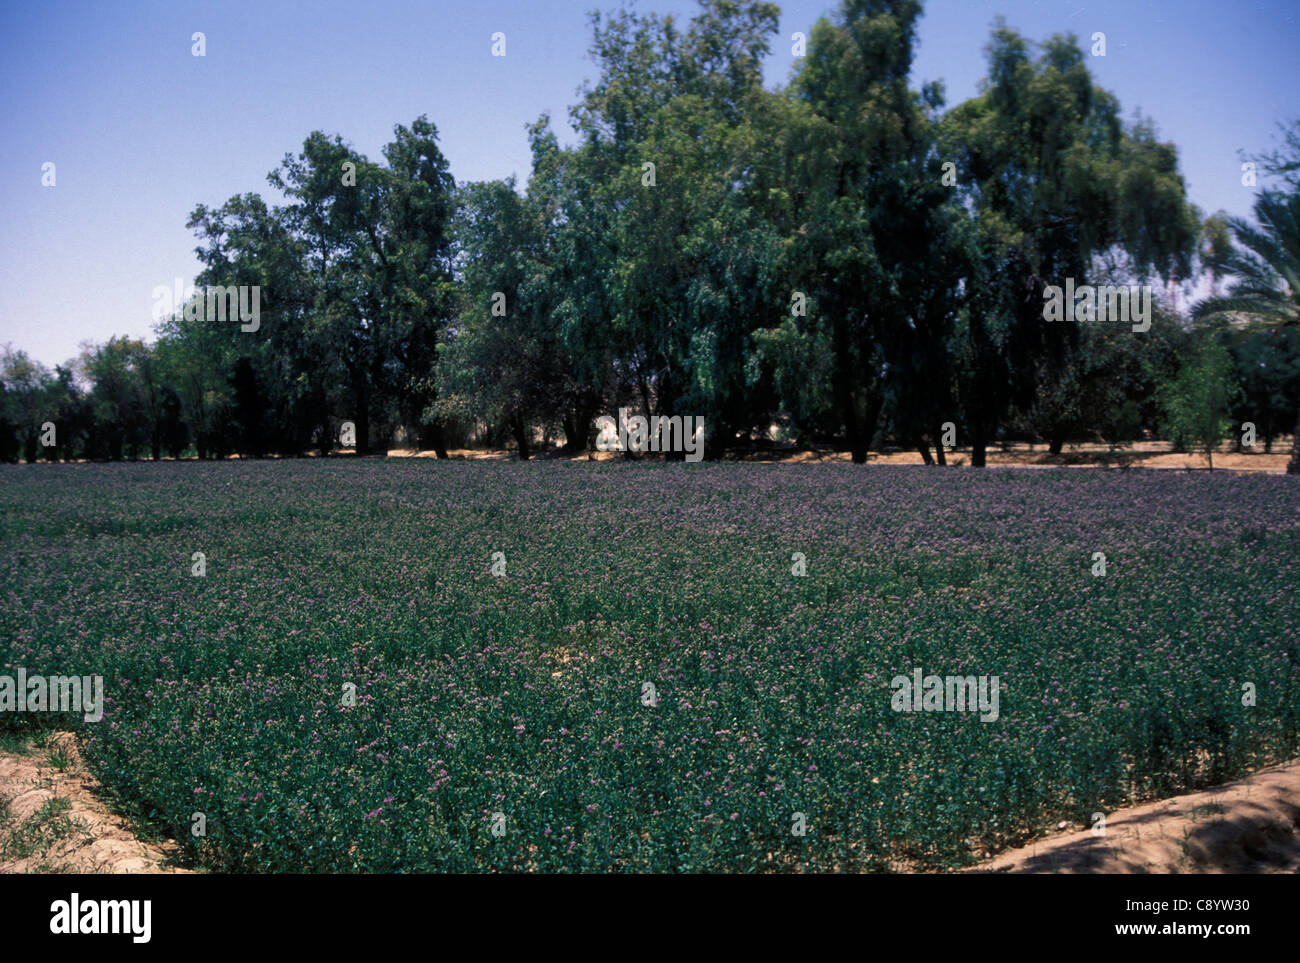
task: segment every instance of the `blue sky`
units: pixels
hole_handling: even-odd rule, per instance
[[[586,10],[618,5],[598,0],[484,0],[466,3],[406,0],[192,3],[183,0],[19,3],[1,0],[0,87],[5,150],[0,155],[0,339],[51,365],[76,355],[79,343],[120,334],[149,337],[153,289],[198,271],[186,218],[196,204],[218,205],[235,193],[269,191],[264,176],[314,128],[340,134],[376,160],[394,125],[426,113],[436,126],[457,181],[529,174],[525,124],[547,111],[566,140],[568,112],[584,79],[593,79]],[[1033,41],[1057,32],[1106,33],[1108,55],[1088,60],[1098,83],[1118,95],[1127,119],[1137,110],[1155,120],[1161,138],[1177,143],[1192,200],[1203,209],[1249,214],[1253,191],[1241,186],[1239,149],[1253,152],[1276,144],[1276,122],[1300,115],[1300,6],[1292,0],[1085,3],[1080,0],[932,0],[925,4],[913,80],[944,80],[950,106],[974,94],[985,67],[983,49],[997,13]],[[785,83],[793,63],[789,37],[832,9],[833,0],[782,4],[781,31],[767,66],[768,86]],[[694,0],[641,0],[635,7],[690,18]],[[491,34],[506,33],[507,57],[491,57]],[[56,187],[41,187],[42,163],[56,163]],[[191,34],[206,34],[206,57],[191,56]]]

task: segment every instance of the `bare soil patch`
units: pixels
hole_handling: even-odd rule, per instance
[[[21,752],[0,751],[0,873],[102,873],[117,874],[189,872],[173,865],[179,848],[170,840],[158,845],[139,840],[125,820],[109,811],[98,797],[99,782],[84,768],[73,733],[57,733]]]
[[[1007,852],[966,871],[980,873],[1175,874],[1300,873],[1300,759],[1282,766],[1263,770],[1244,779],[1215,788],[1116,811],[1105,815],[1105,835],[1095,835],[1092,829],[1065,832]]]
[[[1113,449],[1103,444],[1078,444],[1066,447],[1060,454],[1052,455],[1046,445],[1020,444],[990,447],[986,454],[987,465],[993,467],[1039,468],[1095,468],[1206,469],[1211,467],[1205,454],[1173,452],[1169,443],[1157,440],[1138,442],[1125,449]],[[1262,443],[1253,451],[1235,451],[1232,443],[1226,443],[1214,454],[1213,469],[1244,472],[1285,473],[1290,451],[1290,439],[1277,439],[1271,453],[1265,453]],[[728,453],[727,460],[787,463],[851,462],[850,452],[830,449],[797,449],[769,447]],[[915,449],[868,453],[867,463],[874,465],[922,465],[924,459]],[[514,449],[457,449],[448,451],[449,458],[461,460],[508,460],[517,457]],[[540,448],[532,454],[537,460],[560,459],[576,461],[622,459],[624,455],[618,452],[599,452],[570,455]],[[391,458],[435,458],[434,451],[407,449],[389,449],[386,455]],[[947,466],[969,466],[971,455],[969,448],[958,448],[946,454]]]

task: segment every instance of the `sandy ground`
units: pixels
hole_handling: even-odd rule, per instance
[[[1057,456],[1051,455],[1045,445],[1014,445],[1004,452],[999,445],[987,450],[987,465],[997,467],[1040,468],[1057,467],[1135,467],[1161,469],[1205,469],[1210,467],[1205,454],[1172,453],[1167,442],[1147,441],[1113,452],[1106,445],[1084,444],[1067,447]],[[1262,443],[1253,451],[1235,452],[1227,442],[1214,454],[1213,469],[1246,472],[1285,473],[1290,451],[1290,439],[1275,440],[1272,454],[1265,454]],[[730,453],[727,459],[784,463],[851,462],[848,451],[816,450],[791,451],[777,449],[750,454]],[[924,460],[918,451],[869,452],[868,465],[922,465]],[[447,452],[451,458],[469,460],[510,460],[516,457],[514,450],[458,449]],[[393,458],[434,458],[434,451],[408,449],[389,449],[386,456]],[[969,466],[970,450],[960,448],[946,454],[949,466]],[[560,457],[580,461],[588,460],[587,454],[564,456],[540,449],[534,456],[542,460]],[[593,460],[610,460],[623,457],[620,452],[596,452]]]
[[[1283,766],[1264,770],[1231,784],[1105,814],[1105,835],[1094,835],[1092,829],[1065,832],[1002,854],[967,871],[981,873],[1159,874],[1300,873],[1300,759]]]
[[[189,871],[169,865],[177,849],[172,841],[156,846],[137,839],[123,819],[111,813],[97,796],[98,782],[84,768],[72,733],[58,733],[42,748],[32,748],[26,753],[0,752],[0,800],[7,801],[7,813],[0,812],[0,873],[183,873]],[[34,841],[34,852],[25,853],[33,844],[17,845],[18,840]],[[52,755],[63,763],[62,769],[51,761]]]

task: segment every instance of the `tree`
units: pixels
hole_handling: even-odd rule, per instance
[[[1241,389],[1241,398],[1233,412],[1233,422],[1238,425],[1249,422],[1255,425],[1258,437],[1263,440],[1265,452],[1271,452],[1274,439],[1286,433],[1293,425],[1300,402],[1300,326],[1224,325],[1219,329],[1217,336],[1233,358],[1235,378]]]
[[[154,426],[155,409],[151,405],[152,387],[145,382],[149,367],[149,350],[141,340],[113,336],[104,345],[84,345],[81,362],[84,375],[91,388],[89,399],[94,418],[94,432],[89,443],[90,451],[95,455],[117,461],[124,455],[135,461],[156,436]]]
[[[463,410],[505,427],[515,438],[521,460],[529,458],[533,426],[556,415],[563,364],[547,322],[550,306],[542,266],[545,257],[533,202],[518,195],[512,180],[468,184],[462,190],[455,232],[461,259],[462,305],[454,336],[443,356],[444,403],[431,409],[430,418]]]
[[[1202,340],[1198,354],[1184,363],[1173,380],[1161,386],[1157,394],[1157,400],[1164,414],[1164,430],[1177,449],[1201,450],[1208,456],[1209,468],[1213,469],[1213,453],[1231,428],[1230,414],[1237,390],[1233,377],[1232,361],[1226,350],[1209,336]]]
[[[793,160],[791,211],[785,262],[793,288],[808,297],[807,319],[790,323],[804,339],[825,344],[824,353],[832,359],[829,390],[855,462],[864,462],[891,384],[894,388],[900,428],[909,435],[935,430],[941,394],[932,392],[944,364],[933,355],[944,346],[954,306],[949,303],[958,282],[940,251],[949,244],[948,190],[943,184],[930,113],[942,102],[938,87],[918,94],[907,86],[920,4],[914,0],[844,0],[834,21],[822,19],[812,29],[807,56],[791,84],[791,94],[807,111],[792,113],[804,148]]]
[[[19,453],[30,463],[37,460],[44,423],[56,421],[60,395],[60,382],[39,362],[32,359],[24,352],[6,344],[0,354],[0,455],[6,461],[16,461]]]
[[[761,84],[762,62],[779,14],[774,4],[707,0],[683,32],[672,17],[640,16],[625,9],[606,21],[594,15],[592,53],[601,74],[571,113],[581,143],[565,160],[565,200],[559,208],[561,251],[570,265],[562,272],[576,278],[576,293],[556,302],[562,337],[576,364],[579,384],[610,400],[636,404],[646,415],[683,413],[705,416],[707,449],[715,455],[725,440],[766,420],[749,401],[752,334],[774,312],[776,237],[756,201],[764,195],[756,153],[768,149],[752,128],[766,99]]]
[[[338,373],[333,383],[344,385],[348,395],[341,414],[356,425],[356,454],[369,452],[372,411],[378,400],[378,370],[382,363],[377,343],[380,328],[386,321],[378,309],[390,287],[388,276],[375,277],[382,250],[378,232],[379,211],[385,188],[382,170],[351,149],[340,138],[317,131],[308,136],[298,156],[286,155],[280,167],[267,177],[291,202],[278,213],[301,248],[306,275],[303,290],[302,343],[310,348],[315,359],[301,368],[318,399],[333,390],[326,380],[333,371]],[[328,419],[321,419],[321,438],[330,433]]]
[[[328,427],[327,397],[339,378],[327,352],[308,335],[307,320],[315,299],[305,248],[284,210],[270,208],[258,194],[234,196],[219,208],[196,207],[188,224],[205,243],[195,251],[204,267],[195,281],[200,288],[238,286],[256,290],[259,315],[256,324],[210,317],[202,310],[163,319],[158,328],[160,345],[169,341],[168,357],[176,365],[173,382],[195,432],[201,458],[218,447],[256,455],[272,449],[286,453],[302,452],[312,433]],[[242,414],[225,404],[236,388],[245,402]],[[203,359],[202,366],[190,367],[182,355],[192,353]],[[262,407],[256,416],[250,404]]]
[[[1275,330],[1300,325],[1300,191],[1286,194],[1276,190],[1264,190],[1253,205],[1257,226],[1239,217],[1228,218],[1228,225],[1237,244],[1217,261],[1217,271],[1230,277],[1225,295],[1205,299],[1195,309],[1196,317],[1238,319],[1242,323]],[[1300,413],[1297,409],[1291,457],[1287,467],[1287,474],[1300,474]],[[1296,160],[1300,163],[1299,149]]]
[[[1295,120],[1288,124],[1279,122],[1278,127],[1283,139],[1282,145],[1270,151],[1264,152],[1253,158],[1267,176],[1275,179],[1278,190],[1294,194],[1300,192],[1300,120]]]
[[[242,451],[301,451],[314,435],[323,452],[329,448],[335,419],[355,421],[359,456],[375,441],[386,442],[400,420],[414,431],[436,391],[434,372],[438,348],[451,308],[452,290],[448,228],[452,212],[452,179],[437,143],[437,130],[423,115],[408,127],[396,125],[393,140],[384,147],[385,164],[372,163],[337,137],[313,131],[297,155],[288,154],[267,179],[290,203],[272,209],[255,193],[232,198],[219,209],[196,208],[189,222],[206,244],[197,251],[205,266],[199,285],[257,285],[266,308],[254,330],[231,324],[214,334],[188,332],[221,357],[223,375],[235,398],[237,445]],[[437,422],[425,432],[441,456],[447,455]]]
[[[380,309],[385,320],[378,328],[379,351],[386,361],[377,372],[381,396],[389,399],[409,430],[418,432],[421,441],[432,446],[440,458],[447,458],[445,424],[440,418],[425,422],[424,414],[440,390],[434,377],[439,346],[444,342],[455,298],[452,270],[451,222],[454,215],[454,182],[447,162],[437,145],[437,128],[423,114],[408,127],[396,125],[393,140],[382,149],[388,165],[378,226],[370,233],[377,264],[371,264],[381,277],[384,301]]]
[[[1116,98],[1094,85],[1075,37],[1052,36],[1035,59],[1021,36],[999,22],[989,46],[989,77],[980,95],[960,105],[944,118],[945,150],[956,159],[960,197],[973,218],[963,242],[969,264],[965,287],[967,300],[958,322],[957,390],[972,439],[972,465],[984,465],[987,443],[1010,405],[1029,406],[1042,379],[1059,379],[1068,346],[1078,340],[1078,326],[1070,310],[1063,324],[1048,324],[1043,317],[1044,289],[1073,277],[1079,285],[1097,273],[1098,258],[1122,264],[1133,280],[1145,281],[1152,276],[1187,277],[1200,221],[1187,203],[1174,145],[1158,142],[1150,123],[1121,124]]]

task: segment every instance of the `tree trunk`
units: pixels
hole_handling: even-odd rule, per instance
[[[449,457],[446,446],[446,435],[442,421],[440,419],[433,422],[429,427],[430,434],[435,452],[438,459],[447,460]]]
[[[1293,440],[1291,457],[1287,466],[1287,474],[1294,475],[1300,475],[1300,412],[1298,412],[1296,423],[1293,434]]]
[[[848,444],[850,449],[852,462],[856,464],[866,463],[867,442],[862,439],[862,432],[854,405],[851,398],[845,402],[843,409]]]
[[[853,456],[853,464],[860,465],[867,460],[867,443],[862,438],[862,426],[858,424],[858,408],[853,402],[853,395],[846,391],[842,393],[840,409],[844,414],[844,429],[849,436],[849,450]]]
[[[530,452],[527,429],[521,417],[515,416],[511,422],[511,429],[517,443],[519,456],[520,460],[528,460],[530,456]]]
[[[561,450],[567,454],[574,454],[585,449],[587,445],[586,431],[578,426],[582,423],[572,411],[566,411],[563,416],[562,426],[565,437],[565,443]]]
[[[868,450],[873,437],[883,404],[883,395],[878,393],[868,401],[866,415],[859,424],[856,418],[856,407],[851,400],[847,412],[850,425],[850,441],[853,454],[853,463],[866,463]]]
[[[865,434],[864,427],[858,418],[855,406],[850,402],[846,412],[846,422],[848,434],[848,440],[851,453],[852,462],[856,464],[862,464],[866,462],[867,458],[869,439]]]
[[[937,439],[935,446],[935,455],[936,461],[939,466],[946,466],[946,455],[944,446],[942,442],[943,433],[940,425],[940,430],[934,433],[933,437]]]
[[[370,421],[369,406],[369,386],[366,382],[364,375],[358,372],[353,374],[353,383],[356,411],[354,424],[355,434],[354,453],[357,458],[366,454],[368,447]]]
[[[986,460],[987,442],[984,425],[981,419],[976,418],[972,427],[972,442],[971,467],[986,467]]]
[[[916,446],[923,459],[924,465],[931,465],[935,463],[930,451],[929,444],[923,439],[917,439]]]
[[[330,428],[329,419],[327,414],[322,413],[321,418],[317,427],[318,433],[318,447],[319,455],[323,457],[329,454],[333,446],[333,439]]]
[[[370,424],[368,398],[364,393],[359,402],[359,412],[356,423],[355,455],[360,458],[368,453],[368,444]]]
[[[356,410],[354,418],[355,436],[354,454],[357,458],[365,455],[368,449],[370,414],[369,410],[370,392],[370,384],[367,378],[365,365],[357,362],[349,370]]]

